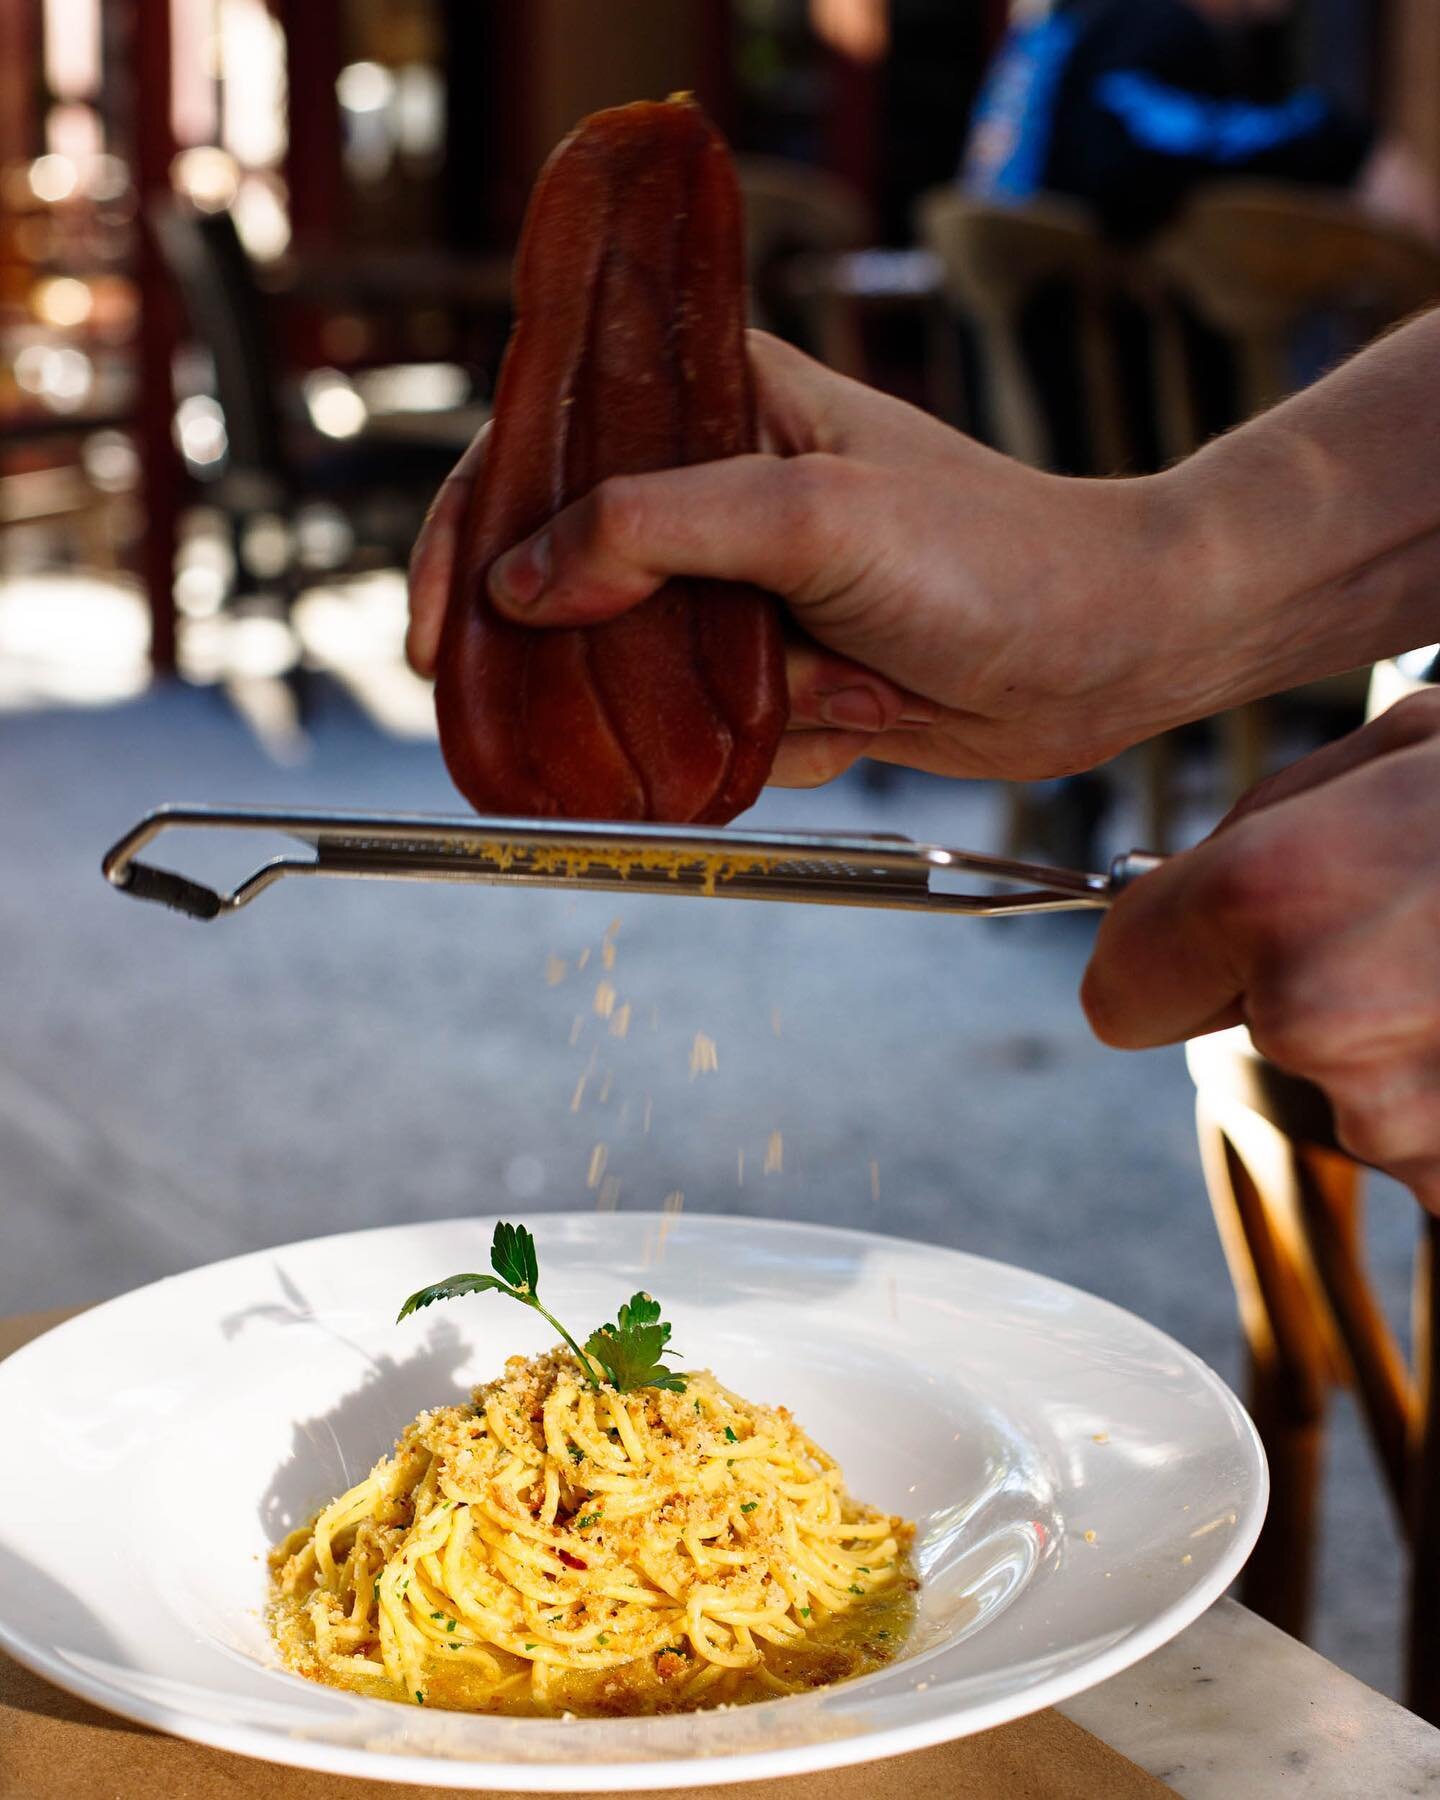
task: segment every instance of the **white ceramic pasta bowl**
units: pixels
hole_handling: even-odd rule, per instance
[[[544,1298],[562,1319],[598,1320],[639,1285],[661,1297],[685,1356],[749,1398],[786,1404],[842,1465],[853,1494],[918,1522],[919,1624],[905,1655],[888,1669],[826,1690],[740,1708],[668,1718],[554,1721],[477,1717],[365,1699],[310,1684],[280,1668],[263,1623],[266,1547],[365,1471],[415,1413],[497,1373],[506,1354],[543,1349],[553,1336],[541,1320],[495,1296],[459,1301],[393,1325],[398,1300],[433,1278],[487,1265],[492,1219],[351,1233],[233,1259],[141,1289],[76,1318],[0,1364],[0,1438],[32,1450],[0,1463],[0,1644],[56,1684],[127,1717],[233,1751],[331,1772],[458,1788],[620,1792],[781,1776],[892,1755],[990,1727],[1077,1693],[1159,1647],[1217,1598],[1244,1562],[1262,1521],[1268,1481],[1257,1437],[1241,1406],[1209,1368],[1153,1327],[1107,1303],[1037,1275],[947,1250],[850,1231],[728,1217],[589,1213],[535,1218]]]

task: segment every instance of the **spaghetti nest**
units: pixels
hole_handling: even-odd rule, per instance
[[[836,1463],[782,1409],[751,1404],[705,1373],[688,1374],[685,1392],[591,1388],[572,1355],[559,1351],[508,1361],[503,1377],[474,1391],[473,1402],[423,1413],[404,1431],[391,1455],[272,1552],[274,1629],[287,1663],[299,1672],[341,1686],[446,1706],[525,1713],[679,1710],[784,1692],[855,1671],[830,1659],[819,1675],[793,1654],[828,1623],[910,1585],[902,1555],[911,1529],[902,1521],[851,1501]]]

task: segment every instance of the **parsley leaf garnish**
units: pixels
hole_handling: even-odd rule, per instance
[[[499,1222],[496,1227],[492,1242],[491,1263],[497,1274],[513,1287],[522,1288],[535,1295],[538,1285],[538,1258],[533,1237],[525,1227]]]
[[[649,1386],[683,1393],[687,1387],[684,1376],[666,1367],[661,1359],[675,1352],[667,1349],[672,1327],[661,1319],[661,1305],[641,1291],[619,1308],[616,1323],[605,1323],[590,1334],[583,1348],[538,1299],[538,1259],[534,1237],[524,1226],[500,1222],[495,1227],[491,1249],[492,1274],[460,1273],[413,1293],[402,1306],[396,1323],[436,1301],[495,1290],[538,1312],[553,1327],[575,1355],[591,1388],[602,1386],[594,1368],[597,1363],[616,1390],[622,1393]],[[571,1455],[577,1460],[584,1454],[572,1446]]]
[[[533,1237],[525,1227],[498,1221],[492,1238],[491,1265],[496,1274],[489,1276],[471,1273],[456,1275],[413,1293],[404,1303],[397,1318],[397,1323],[416,1311],[439,1300],[492,1290],[499,1291],[536,1311],[552,1325],[575,1354],[591,1386],[599,1388],[593,1370],[573,1338],[538,1299],[538,1259]]]
[[[621,1393],[649,1385],[682,1394],[686,1388],[685,1376],[664,1366],[660,1358],[675,1353],[667,1348],[673,1327],[660,1319],[660,1304],[641,1291],[619,1307],[616,1324],[605,1323],[588,1337],[585,1350],[601,1364],[612,1384]]]

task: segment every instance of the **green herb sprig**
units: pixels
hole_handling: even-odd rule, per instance
[[[502,1293],[542,1315],[574,1353],[590,1386],[598,1391],[602,1384],[594,1371],[597,1362],[616,1391],[626,1392],[649,1386],[682,1393],[686,1390],[685,1376],[665,1366],[661,1358],[675,1353],[668,1348],[672,1327],[661,1318],[661,1305],[641,1291],[619,1307],[616,1322],[599,1325],[587,1338],[584,1349],[538,1299],[538,1259],[534,1237],[525,1227],[501,1222],[496,1225],[491,1250],[492,1275],[461,1273],[417,1291],[404,1302],[396,1323],[433,1302],[491,1290]]]

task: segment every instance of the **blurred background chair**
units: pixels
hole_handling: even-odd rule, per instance
[[[1413,1366],[1407,1364],[1367,1274],[1363,1239],[1362,1168],[1339,1147],[1324,1094],[1260,1058],[1243,1027],[1191,1042],[1186,1057],[1197,1091],[1197,1126],[1206,1182],[1234,1288],[1246,1348],[1249,1408],[1265,1447],[1273,1485],[1266,1523],[1240,1583],[1243,1601],[1282,1628],[1304,1638],[1312,1615],[1320,1524],[1319,1497],[1331,1397],[1341,1387],[1353,1393],[1409,1554],[1405,1702],[1432,1722],[1440,1722],[1440,1327],[1435,1275],[1440,1221],[1425,1217],[1415,1266]]]
[[[1178,222],[1151,247],[1155,265],[1185,305],[1232,349],[1237,374],[1236,410],[1245,418],[1276,403],[1319,372],[1322,356],[1333,360],[1440,297],[1440,255],[1415,237],[1374,221],[1347,199],[1304,187],[1249,181],[1209,186],[1195,196]],[[1167,455],[1180,456],[1197,446],[1201,429],[1178,409],[1166,416]]]
[[[1144,330],[1150,296],[1137,257],[1106,242],[1082,205],[1050,195],[1015,207],[973,198],[952,185],[925,194],[916,208],[920,235],[937,262],[953,334],[969,333],[970,359],[984,374],[979,406],[989,439],[999,448],[1033,466],[1091,476],[1141,472],[1148,464],[1138,398],[1125,361],[1127,331]],[[1031,846],[1071,866],[1092,866],[1099,856],[1096,840],[1111,797],[1105,777],[1091,773],[1054,782],[1010,786],[1008,840],[1014,854]],[[1158,742],[1134,753],[1146,842],[1163,849],[1170,838],[1166,746]]]
[[[736,164],[745,209],[747,258],[755,324],[792,340],[835,369],[858,378],[864,374],[865,357],[854,297],[835,276],[836,259],[873,241],[873,222],[863,196],[836,175],[776,157],[743,157]]]
[[[1037,467],[1054,468],[1073,460],[1076,473],[1106,475],[1137,469],[1138,457],[1123,398],[1113,329],[1115,305],[1132,297],[1131,260],[1103,240],[1083,206],[1053,196],[1012,207],[974,199],[951,185],[925,194],[916,207],[920,236],[938,261],[943,295],[958,325],[973,332],[986,383],[986,415],[994,443],[1009,454]],[[1084,433],[1067,457],[1051,395],[1045,391],[1031,353],[1028,326],[1036,304],[1058,299],[1068,307],[1061,318],[1073,356],[1074,386]]]
[[[270,313],[273,302],[262,290],[229,211],[204,211],[176,199],[155,208],[152,223],[211,377],[224,449],[220,475],[205,487],[206,498],[225,516],[234,553],[236,595],[276,591],[291,602],[308,578],[377,563],[403,562],[434,491],[487,415],[484,406],[454,404],[435,414],[410,415],[392,410],[373,416],[358,385],[336,372],[310,374],[298,395],[286,384]],[[318,505],[326,508],[319,555],[307,547],[306,514]],[[257,542],[272,546],[257,557]]]

